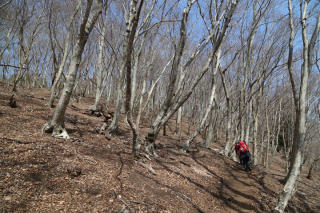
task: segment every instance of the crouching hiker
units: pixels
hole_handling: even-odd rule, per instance
[[[251,158],[248,145],[246,143],[244,140],[238,140],[235,145],[235,149],[240,161],[240,164],[243,165],[246,171],[251,171]]]

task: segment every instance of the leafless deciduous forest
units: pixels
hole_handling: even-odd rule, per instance
[[[76,136],[66,127],[68,108],[85,103],[84,113],[91,116],[101,116],[103,120],[96,120],[94,134],[103,135],[103,140],[112,140],[124,134],[122,125],[129,129],[130,155],[151,173],[157,173],[151,165],[142,163],[141,159],[159,163],[160,158],[166,158],[161,151],[163,137],[171,134],[179,143],[177,150],[183,155],[190,155],[199,146],[228,159],[238,160],[233,147],[238,139],[246,140],[250,148],[253,167],[265,172],[271,171],[278,158],[284,163],[281,190],[277,191],[269,211],[286,212],[288,205],[298,190],[303,168],[307,171],[307,178],[319,181],[320,163],[320,4],[317,0],[122,0],[0,0],[0,80],[8,89],[7,95],[10,99],[10,106],[19,108],[21,91],[48,91],[42,101],[49,114],[41,125],[42,137],[52,136],[52,140],[77,141]],[[119,199],[127,212],[134,212],[129,203]],[[2,138],[15,137],[2,132]],[[69,171],[78,177],[82,171]],[[1,98],[9,103],[9,98],[2,94]],[[3,113],[4,108],[0,108],[0,120]],[[185,201],[191,198],[183,197]]]

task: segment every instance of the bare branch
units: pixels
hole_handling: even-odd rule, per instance
[[[5,67],[9,67],[21,69],[28,69],[26,68],[13,65],[5,64],[0,64],[0,66]]]
[[[1,9],[11,3],[12,0],[8,0],[7,2],[2,4],[1,6],[0,4],[0,9]]]
[[[320,67],[318,63],[318,62],[320,59],[320,58],[318,58],[315,63],[317,68],[320,74]]]

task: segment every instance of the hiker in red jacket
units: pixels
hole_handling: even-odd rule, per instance
[[[250,158],[251,158],[248,145],[246,143],[244,140],[238,140],[235,145],[235,149],[238,156],[239,156],[240,163],[242,166],[243,164],[246,171],[252,170],[251,169],[251,165]]]

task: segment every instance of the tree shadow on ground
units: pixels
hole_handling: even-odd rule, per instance
[[[256,212],[265,212],[265,209],[261,202],[253,196],[243,192],[231,186],[221,178],[222,185],[221,183],[218,188],[219,194],[218,198],[219,198],[224,202],[227,207],[228,205],[231,209],[235,209],[241,212],[241,209],[253,210]],[[236,171],[241,169],[240,168],[228,167],[231,166],[229,161],[231,161],[224,158],[223,159],[223,160],[227,166],[226,170],[229,174],[225,177],[231,177],[229,178],[224,178],[235,182],[245,184],[243,185],[255,187],[254,185],[250,184],[248,184],[248,182],[241,180],[238,176],[234,175],[234,172],[238,172]],[[226,194],[225,190],[227,189],[233,193],[238,195],[241,199],[241,197],[254,202],[259,208],[257,209],[256,207],[245,202],[239,201],[235,199],[231,196],[227,194]],[[208,171],[210,174],[215,175],[214,172],[209,169],[205,164],[200,161],[197,157],[193,156],[193,160],[199,165]]]
[[[212,177],[219,180],[217,188],[218,188],[218,192],[214,192],[214,190],[210,189],[202,184],[203,183],[198,182],[192,178],[178,171],[175,171],[167,166],[163,161],[157,160],[156,161],[162,168],[171,173],[186,180],[191,184],[195,185],[196,187],[209,194],[213,197],[217,199],[222,200],[225,204],[231,208],[240,212],[241,212],[241,209],[254,210],[257,212],[264,212],[264,209],[261,203],[253,196],[244,193],[231,187],[226,184],[221,176],[217,175],[214,171],[210,170],[207,166],[202,163],[194,156],[193,157],[194,161],[200,166],[206,170]],[[226,195],[224,189],[227,188],[234,193],[240,196],[253,201],[254,202],[259,205],[260,209],[257,209],[253,206],[244,202],[238,201],[227,196]]]
[[[204,212],[199,206],[192,202],[192,200],[186,196],[181,192],[173,187],[171,187],[171,186],[161,182],[160,181],[141,172],[137,171],[137,174],[141,175],[143,177],[151,180],[161,187],[164,188],[164,187],[172,191],[173,192],[180,198],[191,205],[194,209],[201,213],[205,213]]]

